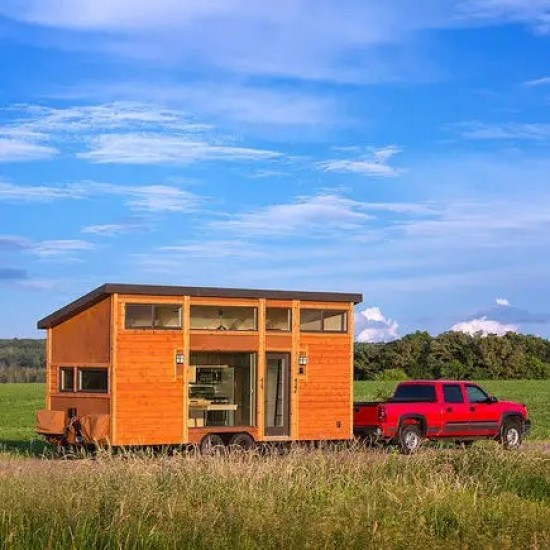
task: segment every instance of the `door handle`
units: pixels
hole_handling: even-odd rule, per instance
[[[453,411],[452,407],[448,407],[446,410],[446,412],[451,412]]]
[[[475,410],[475,407],[470,407],[470,410],[471,412],[475,412],[476,408]]]

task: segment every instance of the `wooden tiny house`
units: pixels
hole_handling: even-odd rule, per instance
[[[247,434],[257,441],[304,440],[339,440],[352,438],[353,332],[353,306],[363,298],[358,294],[111,284],[106,284],[41,320],[37,327],[47,330],[47,375],[46,410],[40,413],[37,431],[56,438],[61,417],[69,424],[75,420],[84,426],[78,436],[85,441],[104,440],[115,446],[192,444],[204,442],[216,434],[226,443],[236,434]]]

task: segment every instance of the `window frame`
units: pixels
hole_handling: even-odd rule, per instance
[[[60,366],[58,370],[58,389],[59,393],[74,393],[76,385],[75,382],[75,368],[66,366]],[[63,384],[64,380],[64,374],[67,370],[72,372],[72,389],[65,389]]]
[[[124,329],[129,330],[148,331],[155,330],[170,331],[183,329],[183,311],[181,303],[152,303],[130,302],[126,302],[124,305]],[[148,326],[135,327],[137,326],[128,326],[127,322],[128,318],[128,306],[133,306],[150,307],[150,318],[151,324]],[[155,324],[155,307],[174,307],[178,309],[178,326],[173,327],[157,326]]]
[[[309,333],[317,333],[340,334],[347,334],[349,331],[348,310],[342,309],[318,308],[309,308],[300,308],[300,332]],[[321,311],[321,330],[313,329],[310,330],[302,328],[302,321],[301,317],[302,311]],[[327,312],[334,313],[343,314],[343,322],[344,328],[339,330],[327,330],[325,327],[325,316]]]
[[[105,367],[77,367],[77,373],[75,391],[77,393],[109,394],[110,381],[109,378],[109,369]],[[82,389],[82,372],[88,372],[93,371],[105,373],[106,377],[106,390],[98,390]]]

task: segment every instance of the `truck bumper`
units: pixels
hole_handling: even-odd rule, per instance
[[[354,436],[361,439],[366,439],[370,441],[376,442],[380,439],[382,435],[382,431],[379,427],[375,426],[362,426],[358,427],[354,427]]]

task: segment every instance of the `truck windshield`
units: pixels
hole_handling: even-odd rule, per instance
[[[434,385],[428,384],[404,384],[398,386],[392,399],[395,402],[436,402],[436,397]]]

